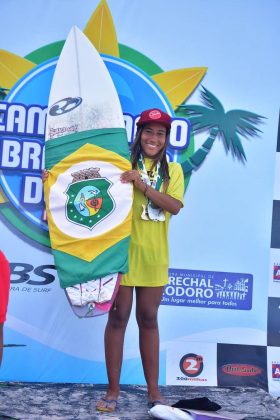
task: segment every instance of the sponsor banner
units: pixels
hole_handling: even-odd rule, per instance
[[[179,306],[202,307],[223,309],[250,310],[252,307],[253,275],[249,274],[194,270],[179,269],[169,268],[169,283],[165,288],[161,304],[164,305]]]
[[[271,236],[271,248],[280,248],[280,237],[279,233],[280,227],[280,200],[274,200],[273,203],[272,223]]]
[[[271,248],[270,251],[270,255],[269,276],[269,290],[268,295],[271,297],[280,297],[280,249]]]
[[[267,330],[267,342],[268,346],[275,346],[280,347],[280,297],[269,297],[268,300],[268,307]]]
[[[183,341],[175,341],[167,348],[166,359],[166,384],[169,385],[192,386],[216,386],[217,384],[216,373],[217,347],[216,343],[191,342],[181,340]]]
[[[244,386],[259,387],[267,390],[267,362],[266,364],[267,356],[267,351],[265,346],[238,345],[238,344],[219,344],[217,346],[217,374],[218,386]]]
[[[276,395],[276,396],[280,395],[280,347],[268,347],[267,350],[267,365],[268,383],[269,391],[272,395]]]

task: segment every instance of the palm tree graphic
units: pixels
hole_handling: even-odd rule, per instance
[[[257,114],[243,110],[233,110],[226,112],[221,103],[213,94],[204,87],[202,87],[201,95],[203,103],[207,106],[195,105],[180,105],[176,111],[176,116],[186,117],[190,120],[194,133],[206,129],[211,129],[208,137],[199,149],[182,164],[183,171],[185,175],[189,174],[200,166],[210,151],[216,138],[221,137],[227,151],[231,151],[233,155],[242,161],[246,160],[246,156],[241,141],[240,136],[247,137],[256,137],[261,131],[255,126],[262,122],[263,117]]]

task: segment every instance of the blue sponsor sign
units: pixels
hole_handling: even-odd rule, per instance
[[[195,270],[177,269],[169,268],[169,283],[165,288],[161,304],[165,305],[214,308],[242,310],[250,310],[252,306],[253,278],[252,274],[221,272]]]

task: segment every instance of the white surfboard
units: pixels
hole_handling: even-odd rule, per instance
[[[46,127],[46,138],[47,146],[51,146],[62,137],[77,133],[82,133],[94,130],[117,128],[125,128],[122,110],[115,87],[108,71],[100,56],[88,39],[77,27],[73,27],[68,36],[57,64],[52,83],[49,99],[49,106]],[[92,279],[81,283],[77,278],[77,283],[65,288],[67,297],[76,315],[80,317],[96,316],[105,313],[110,309],[117,291],[121,276],[119,272],[110,272],[97,278],[93,275]],[[47,207],[57,226],[60,218],[61,209],[57,202],[64,194],[65,187],[57,194],[58,188],[69,183],[70,172],[69,167],[58,179],[56,183],[47,195],[49,199]],[[119,207],[118,215],[122,222],[131,211],[132,203],[132,185],[125,184],[116,186],[116,177],[119,181],[119,169],[115,170],[111,164],[106,161],[104,172],[107,167],[113,168],[113,186],[110,191],[116,188],[120,191],[119,196],[123,197],[123,201]],[[72,220],[68,218],[63,225],[70,232],[64,231],[63,233],[77,237],[84,238],[89,235],[95,236],[93,228],[89,233],[89,228],[75,224],[71,227]],[[87,161],[75,162],[74,168],[78,167],[79,171],[74,174],[94,173],[96,166],[100,166],[100,161],[95,161],[93,156],[89,156]],[[103,226],[99,222],[96,232],[100,231],[104,232],[110,230],[114,226]],[[53,225],[49,223],[51,240]],[[111,215],[107,218],[106,223],[110,225]],[[121,200],[115,200],[115,206]],[[48,147],[46,147],[46,159],[48,151]],[[71,186],[75,183],[75,179],[73,180]]]

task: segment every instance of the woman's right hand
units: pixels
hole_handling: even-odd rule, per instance
[[[133,182],[134,186],[141,191],[144,192],[146,188],[146,184],[142,181],[140,176],[137,170],[130,170],[123,172],[120,178],[121,182],[124,183]]]
[[[49,175],[49,171],[45,169],[43,169],[42,174],[42,180],[44,183],[47,179]]]

